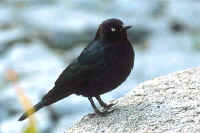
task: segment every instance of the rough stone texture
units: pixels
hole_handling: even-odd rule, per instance
[[[143,83],[138,86],[125,96],[117,100],[118,104],[112,108],[116,108],[115,112],[105,117],[95,116],[91,118],[89,115],[84,117],[79,123],[75,124],[72,128],[68,129],[65,133],[200,133],[200,67],[195,68],[174,73],[151,80]]]

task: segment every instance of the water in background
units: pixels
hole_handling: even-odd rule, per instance
[[[11,69],[17,72],[19,76],[18,84],[25,92],[34,104],[37,103],[44,93],[53,87],[55,81],[58,76],[71,60],[78,56],[81,51],[94,36],[98,25],[104,20],[108,18],[119,18],[124,21],[126,25],[133,25],[133,29],[129,31],[128,35],[135,48],[136,53],[135,66],[133,71],[126,82],[113,91],[104,95],[103,98],[107,101],[118,98],[124,95],[138,84],[146,80],[180,70],[193,67],[200,65],[200,1],[194,0],[189,1],[157,0],[153,0],[148,2],[144,0],[120,0],[116,1],[112,0],[108,1],[80,0],[8,0],[1,0],[0,5],[0,95],[0,133],[20,133],[27,122],[19,122],[17,121],[23,110],[12,84],[9,83],[5,77],[5,70]],[[64,131],[79,120],[85,115],[93,111],[87,98],[73,95],[68,98],[40,111],[36,114],[37,124],[42,133],[59,133]]]

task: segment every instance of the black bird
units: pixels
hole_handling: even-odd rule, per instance
[[[135,57],[133,48],[127,37],[127,29],[131,28],[131,26],[124,26],[122,21],[118,19],[112,18],[104,21],[99,27],[97,31],[96,35],[94,39],[82,52],[75,60],[70,63],[68,67],[64,70],[56,81],[54,86],[42,99],[39,103],[34,106],[20,117],[19,122],[25,119],[33,113],[44,107],[54,103],[73,94],[81,95],[88,98],[96,114],[103,116],[113,111],[101,111],[97,109],[92,98],[95,97],[101,106],[105,108],[108,108],[114,105],[113,103],[109,105],[103,102],[100,95],[110,91],[114,89],[118,86],[124,81],[125,81],[134,65],[134,57]]]

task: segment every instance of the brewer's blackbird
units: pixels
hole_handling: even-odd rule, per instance
[[[72,61],[69,65],[61,74],[56,81],[54,86],[42,99],[39,103],[34,106],[20,117],[19,121],[23,120],[33,113],[44,107],[54,103],[73,94],[81,95],[88,98],[96,114],[103,116],[113,111],[109,111],[107,110],[101,111],[96,107],[92,98],[95,97],[101,106],[105,108],[109,108],[115,104],[107,104],[102,101],[100,95],[110,91],[114,89],[118,86],[124,81],[125,81],[134,65],[134,59],[135,55],[132,46],[127,37],[127,29],[131,28],[131,26],[124,26],[122,21],[118,19],[112,18],[113,19],[108,19],[101,23],[97,31],[96,35],[94,39],[82,52],[76,59]]]

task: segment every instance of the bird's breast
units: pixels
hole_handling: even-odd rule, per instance
[[[123,44],[120,44],[123,46],[111,47],[105,49],[104,58],[105,64],[101,67],[103,67],[103,71],[97,75],[92,79],[88,82],[86,89],[88,90],[89,94],[83,94],[81,95],[90,96],[95,96],[100,95],[104,93],[108,92],[114,89],[118,86],[123,82],[124,82],[130,73],[133,66],[134,58],[134,53],[131,44],[127,43]]]
[[[121,44],[122,46],[120,46],[117,48],[113,48],[109,53],[109,57],[107,58],[107,62],[108,64],[106,72],[103,74],[102,74],[104,78],[105,86],[107,85],[108,90],[112,90],[113,89],[119,85],[124,81],[125,81],[128,76],[130,73],[133,67],[134,63],[134,52],[132,46],[128,44],[122,45],[124,44]]]
[[[107,59],[107,63],[111,65],[114,70],[115,68],[119,70],[120,68],[123,69],[131,69],[133,67],[134,57],[134,52],[132,47],[130,43],[126,43],[124,44],[122,43],[118,43],[120,44],[115,44],[117,45],[116,47],[114,46],[109,49],[105,52],[107,52],[107,57],[104,57]]]

